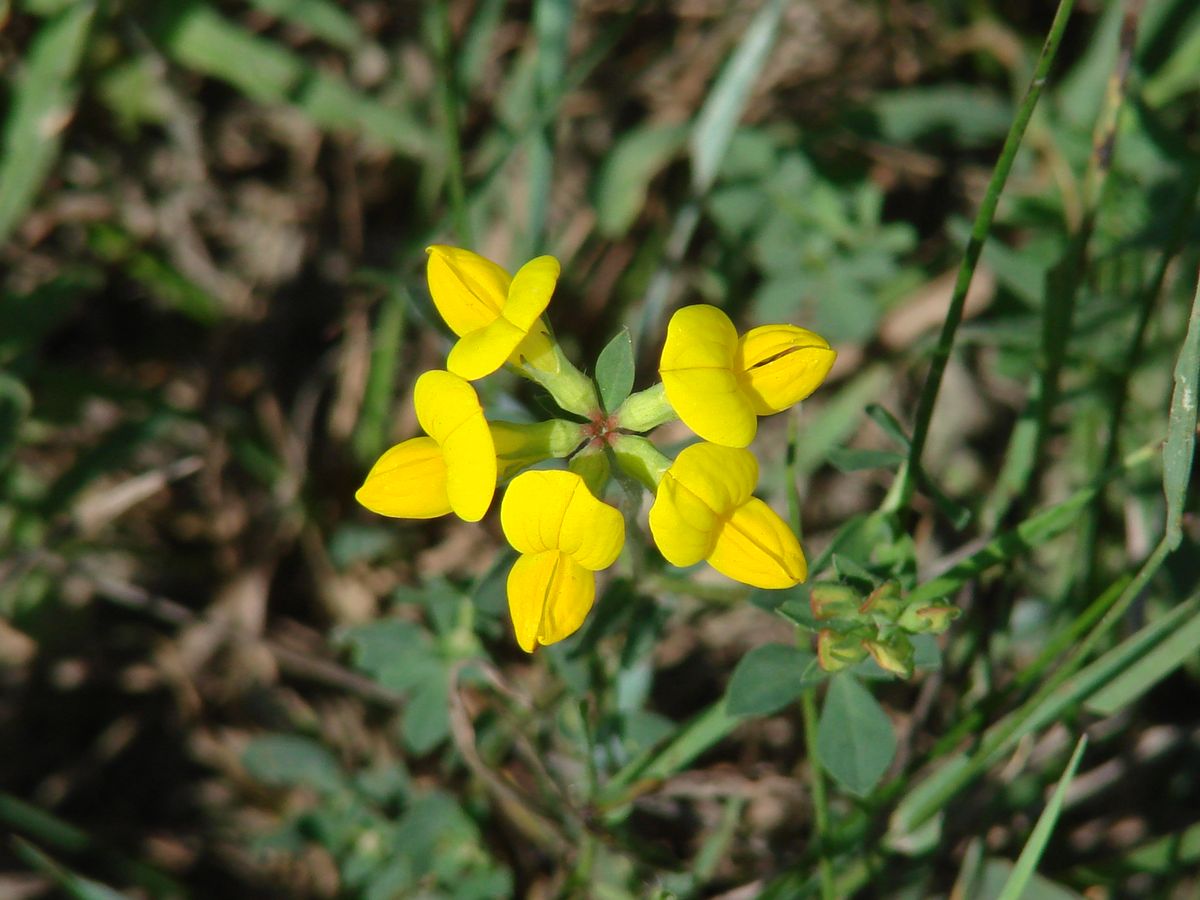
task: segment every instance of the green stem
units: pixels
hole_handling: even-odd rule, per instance
[[[818,721],[815,687],[809,687],[803,691],[800,697],[811,793],[814,812],[814,837],[818,847],[818,862],[821,890],[823,900],[836,900],[837,894],[832,865],[823,843],[829,829],[829,812],[824,780],[818,759],[816,734]]]
[[[938,342],[933,352],[930,367],[918,403],[908,457],[882,506],[885,511],[896,512],[906,508],[911,498],[938,393],[963,314],[964,305],[977,263],[992,225],[999,199],[1055,57],[1075,0],[1060,0],[1056,13],[1028,88],[1009,131],[973,225]]]
[[[442,140],[446,160],[448,191],[454,225],[460,246],[471,247],[474,243],[467,209],[465,183],[459,129],[458,80],[453,62],[452,33],[449,18],[449,4],[444,2],[433,3],[434,10],[433,37],[438,67],[438,96],[441,114]]]
[[[837,894],[833,868],[825,844],[830,819],[828,801],[817,746],[818,718],[815,687],[807,687],[800,696],[809,780],[814,812],[814,841],[818,846],[818,867],[823,900],[836,900]],[[785,491],[791,528],[799,537],[801,526],[801,509],[797,474],[797,452],[799,436],[797,424],[797,415],[793,412],[788,422],[786,461],[785,469],[788,480]]]

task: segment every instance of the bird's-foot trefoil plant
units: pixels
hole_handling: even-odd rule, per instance
[[[567,358],[543,317],[557,284],[560,264],[550,255],[530,260],[512,276],[499,265],[465,249],[433,245],[428,252],[427,278],[433,304],[457,338],[443,370],[426,371],[415,383],[413,403],[423,434],[391,447],[372,467],[356,496],[359,502],[381,516],[427,518],[453,513],[466,521],[479,521],[489,509],[498,485],[507,487],[500,505],[501,529],[519,555],[507,579],[508,603],[517,642],[527,652],[566,638],[582,626],[596,595],[595,574],[615,564],[640,505],[627,496],[640,485],[654,497],[647,516],[650,537],[668,563],[684,567],[704,562],[731,579],[761,589],[787,589],[807,579],[808,565],[796,534],[772,508],[755,496],[760,466],[750,449],[760,416],[782,412],[812,393],[824,381],[837,355],[824,337],[792,324],[763,325],[740,335],[722,310],[706,304],[683,306],[669,321],[656,384],[633,395],[631,351],[622,389],[600,387]],[[506,367],[542,386],[562,411],[562,417],[534,423],[487,420],[473,383]],[[659,426],[678,418],[701,439],[669,458],[647,435]],[[861,655],[892,644],[864,625],[879,616],[863,607],[863,628],[839,619]],[[619,484],[623,503],[605,503],[610,484]],[[834,669],[849,650],[821,656]]]

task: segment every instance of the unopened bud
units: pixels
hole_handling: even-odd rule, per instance
[[[898,582],[888,581],[876,588],[867,598],[860,607],[859,612],[868,615],[880,616],[889,622],[895,622],[903,612],[904,604]]]
[[[913,661],[914,655],[914,648],[905,634],[895,634],[886,641],[863,641],[866,650],[880,667],[902,678],[906,679],[912,676],[914,667]]]
[[[858,592],[851,587],[833,582],[819,582],[810,588],[810,604],[813,616],[819,620],[843,618],[857,618],[861,597]]]
[[[868,655],[861,639],[848,635],[839,634],[830,629],[824,629],[819,632],[817,646],[819,666],[824,670],[833,674],[863,660]]]
[[[911,633],[919,633],[940,634],[946,631],[951,623],[961,614],[961,610],[955,606],[938,604],[927,606],[912,606],[905,610],[898,623],[901,628]]]

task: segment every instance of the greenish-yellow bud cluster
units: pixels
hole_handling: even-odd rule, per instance
[[[836,672],[861,661],[870,655],[880,667],[903,678],[912,676],[914,652],[911,636],[918,634],[942,634],[960,613],[959,608],[940,603],[911,602],[905,599],[897,582],[887,581],[865,595],[855,587],[840,583],[824,582],[813,585],[810,592],[810,603],[813,616],[823,625],[818,635],[818,662],[827,671]]]

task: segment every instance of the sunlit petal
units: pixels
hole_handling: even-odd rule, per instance
[[[446,464],[436,441],[428,437],[417,437],[392,447],[375,463],[355,496],[357,501],[371,511],[384,516],[422,519],[445,515],[451,511],[447,490]]]
[[[750,498],[730,515],[718,532],[714,548],[708,558],[709,565],[733,579],[760,588],[773,589],[791,587],[807,577],[807,565],[798,541],[786,523],[760,499]]]
[[[454,512],[466,521],[477,521],[483,517],[491,502],[497,479],[497,462],[492,436],[475,392],[469,383],[449,372],[435,370],[424,373],[414,387],[414,401],[418,420],[427,434],[437,442],[445,459],[447,496]]]
[[[510,485],[501,504],[501,525],[510,544],[522,554],[535,554],[549,550],[562,550],[587,569],[596,570],[610,566],[618,556],[624,539],[624,522],[618,511],[595,498],[578,475],[570,471],[536,470],[520,473]]]
[[[495,263],[468,250],[447,246],[435,245],[428,248],[427,279],[432,299],[440,314],[454,333],[460,336],[488,325],[498,317],[505,304],[511,278],[505,270]]]
[[[514,564],[507,581],[507,590],[510,611],[518,643],[526,652],[533,652],[537,644],[552,644],[573,634],[580,626],[593,605],[595,593],[595,576],[560,550],[548,550],[533,554],[522,555]]]
[[[741,388],[750,399],[757,415],[767,415],[783,411],[808,396],[824,381],[836,358],[836,353],[825,339],[811,331],[794,325],[778,324],[751,329],[739,340],[734,360],[734,368],[738,375]]]
[[[753,439],[758,422],[749,399],[743,393],[733,367],[738,342],[736,330],[726,315],[716,307],[700,304],[685,307],[677,311],[670,320],[660,363],[660,373],[669,402],[684,423],[704,439],[729,446],[744,447]]]
[[[528,262],[514,276],[499,314],[482,327],[463,335],[452,350],[447,363],[448,370],[469,380],[477,380],[497,370],[515,354],[531,356],[531,361],[544,370],[556,367],[548,340],[535,338],[526,346],[531,333],[546,331],[539,318],[551,299],[560,270],[559,262],[551,256],[542,256]]]
[[[749,498],[757,480],[758,468],[756,459],[749,451],[706,443],[697,443],[681,451],[660,482],[649,515],[651,533],[663,556],[674,565],[687,566],[706,558],[712,550],[721,523],[727,515]]]
[[[649,512],[648,521],[654,542],[665,559],[675,566],[690,566],[706,558],[713,547],[720,517],[687,488],[667,474],[659,484],[654,502]]]
[[[503,317],[498,317],[489,324],[466,334],[457,341],[447,358],[447,367],[452,373],[471,381],[480,379],[498,370],[511,358],[527,336],[525,332]]]

